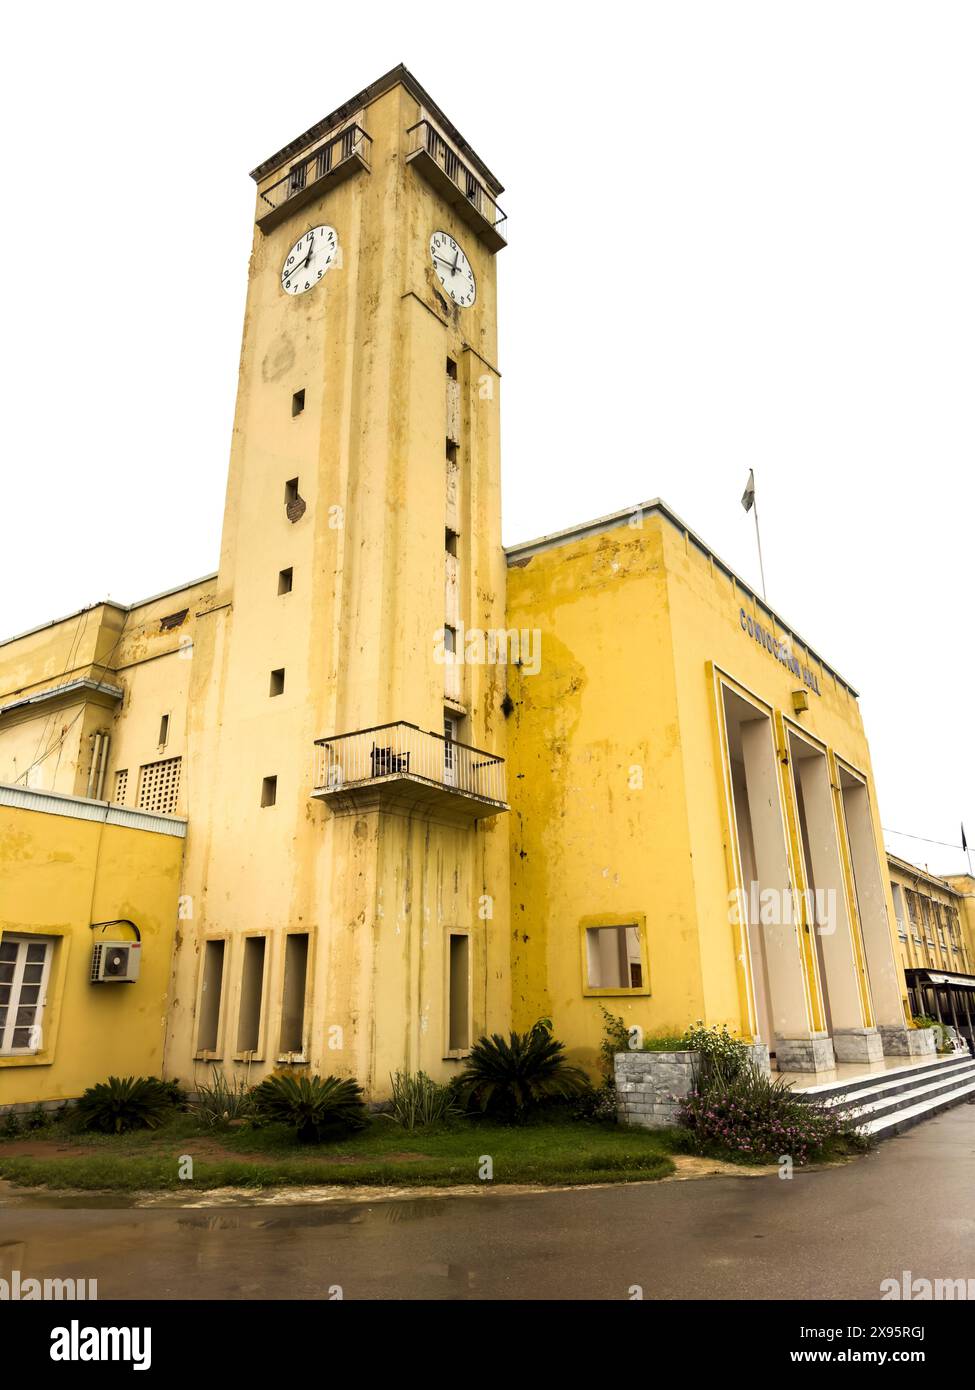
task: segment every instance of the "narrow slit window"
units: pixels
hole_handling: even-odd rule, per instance
[[[286,481],[285,486],[285,506],[295,505],[299,499],[299,477],[294,478]]]
[[[467,934],[451,934],[449,938],[448,1023],[448,1052],[466,1051],[470,1044],[469,998],[470,964],[470,940]]]
[[[458,461],[458,444],[450,440],[446,440],[446,457],[448,464],[456,466]]]
[[[444,649],[447,654],[455,655],[457,648],[457,630],[451,626],[445,626],[443,630],[444,634]]]
[[[282,1053],[304,1053],[304,1018],[308,957],[308,935],[303,933],[292,933],[286,937],[284,982],[280,1047]]]
[[[294,393],[292,397],[292,416],[295,417],[302,413],[305,407],[305,389],[303,388]]]
[[[214,1053],[218,1052],[218,1036],[225,953],[225,940],[210,940],[205,943],[197,1047],[197,1051]]]
[[[445,549],[448,555],[456,557],[458,552],[458,533],[449,527],[445,529]]]
[[[280,571],[278,577],[278,587],[277,591],[279,596],[290,593],[293,587],[293,568],[289,567]]]
[[[244,944],[244,957],[242,970],[240,1006],[238,1022],[237,1051],[241,1053],[256,1052],[259,1048],[266,945],[266,937],[246,937]]]
[[[169,735],[170,718],[169,714],[162,714],[160,722],[158,743],[161,748],[167,744]]]
[[[458,378],[457,362],[453,359],[449,357],[446,360],[446,372],[448,377],[452,380],[457,380]]]
[[[277,782],[277,776],[269,776],[262,779],[261,808],[271,807],[276,804]]]
[[[271,671],[270,676],[269,695],[272,697],[278,696],[284,693],[285,685],[285,668],[279,668]]]

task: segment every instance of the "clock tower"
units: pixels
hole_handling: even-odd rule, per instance
[[[500,537],[496,255],[506,242],[499,182],[411,74],[399,66],[255,168],[256,212],[217,590],[193,644],[187,752],[189,831],[166,1067],[172,1077],[204,1077],[211,1062],[255,1081],[278,1065],[354,1077],[378,1098],[396,1069],[450,1076],[478,1033],[508,1025],[507,801],[505,779],[504,560]]]

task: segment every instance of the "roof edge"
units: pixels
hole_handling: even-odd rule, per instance
[[[374,101],[398,85],[403,85],[436,120],[462,153],[473,163],[486,181],[492,193],[498,195],[504,192],[504,187],[439,106],[404,64],[400,63],[377,79],[256,166],[249,175],[257,183],[330,129],[346,120],[358,110]]]
[[[744,592],[776,622],[807,650],[809,655],[857,700],[860,693],[806,641],[796,630],[696,533],[659,497],[530,541],[503,548],[508,566],[539,553],[556,548],[571,541],[615,529],[636,515],[658,514],[691,540]]]

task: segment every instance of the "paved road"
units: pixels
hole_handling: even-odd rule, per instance
[[[781,1179],[735,1177],[520,1195],[484,1194],[294,1206],[240,1206],[204,1209],[53,1207],[48,1197],[0,1207],[0,1276],[15,1268],[35,1277],[98,1277],[100,1298],[327,1298],[335,1285],[346,1299],[626,1299],[632,1286],[641,1285],[644,1298],[877,1298],[885,1277],[975,1278],[975,1106],[963,1105],[881,1146],[876,1153],[842,1168]]]

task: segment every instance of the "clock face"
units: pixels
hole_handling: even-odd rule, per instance
[[[296,295],[312,289],[335,262],[338,251],[338,239],[335,229],[325,224],[310,229],[297,241],[288,253],[281,272],[281,284],[286,293]]]
[[[476,295],[476,282],[471,266],[464,252],[455,240],[447,232],[435,231],[430,240],[430,252],[434,268],[442,285],[455,304],[461,307],[469,307],[474,303]]]

